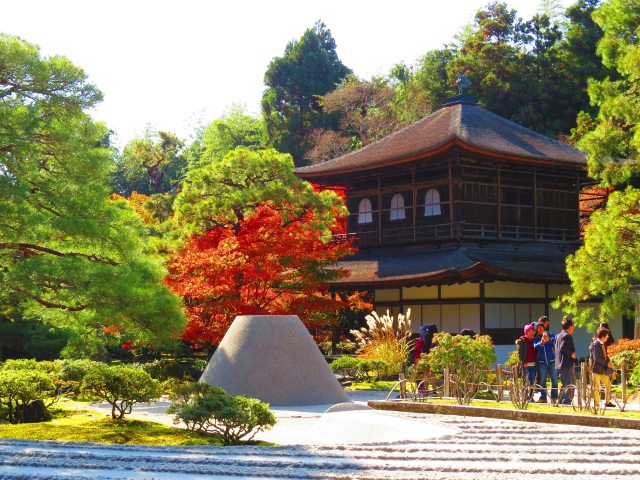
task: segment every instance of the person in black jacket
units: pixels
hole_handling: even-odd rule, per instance
[[[600,389],[603,384],[605,388],[605,401],[608,406],[615,406],[610,402],[611,384],[611,380],[609,375],[609,371],[613,366],[607,354],[606,343],[610,335],[609,330],[603,328],[598,330],[597,338],[592,344],[590,348],[590,355],[593,377],[594,397],[596,405],[600,406]]]
[[[570,318],[566,317],[561,322],[563,330],[556,336],[555,343],[555,362],[563,387],[565,391],[560,403],[565,404],[572,404],[574,393],[574,387],[569,387],[575,384],[575,380],[574,365],[577,361],[576,353],[572,335],[574,328],[573,322]]]

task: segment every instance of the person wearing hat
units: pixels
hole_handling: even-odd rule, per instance
[[[537,353],[537,367],[539,379],[539,384],[541,385],[539,403],[548,403],[546,386],[547,382],[547,378],[551,377],[551,399],[557,399],[558,395],[558,376],[555,361],[555,348],[554,350],[555,335],[546,331],[544,323],[539,320],[536,324],[537,334],[533,341],[534,347]]]
[[[572,404],[574,393],[575,377],[574,366],[577,362],[577,357],[572,335],[574,329],[573,320],[565,316],[562,321],[562,331],[556,335],[554,347],[555,347],[555,363],[565,392],[561,401],[562,404]]]
[[[537,354],[533,343],[533,339],[535,334],[534,326],[529,324],[524,327],[524,335],[523,335],[517,339],[516,344],[518,347],[518,352],[520,364],[522,365],[524,378],[532,388],[535,384],[536,378],[536,362]],[[533,398],[533,387],[530,391],[530,402]]]

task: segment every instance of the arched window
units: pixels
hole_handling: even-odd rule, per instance
[[[440,195],[438,189],[429,189],[425,195],[425,205],[424,216],[434,216],[441,215]]]
[[[372,211],[372,206],[371,202],[369,198],[362,198],[359,203],[358,210],[358,224],[364,224],[373,222]]]
[[[391,200],[390,220],[402,220],[406,218],[405,213],[404,197],[400,194],[394,194]]]

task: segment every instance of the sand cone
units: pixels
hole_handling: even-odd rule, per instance
[[[308,331],[296,315],[266,315],[262,316],[238,316],[234,321],[213,355],[199,381],[222,387],[229,394],[258,398],[275,406],[313,405],[342,403],[349,400]]]

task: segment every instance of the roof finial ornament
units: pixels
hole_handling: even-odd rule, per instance
[[[458,88],[458,92],[459,96],[464,94],[464,89],[469,87],[471,86],[471,82],[468,78],[466,73],[458,72],[456,76],[456,85]]]

